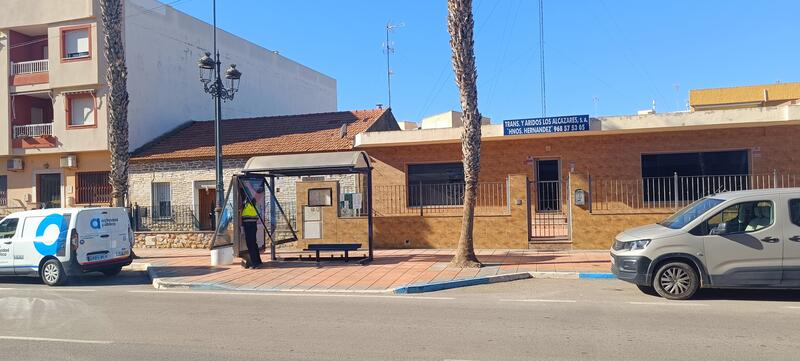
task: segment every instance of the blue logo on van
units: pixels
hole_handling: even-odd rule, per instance
[[[39,224],[35,232],[36,240],[33,241],[36,251],[45,256],[51,255],[55,255],[60,247],[65,244],[68,225],[65,225],[65,218],[59,214],[52,214],[45,217]],[[53,225],[57,226],[59,231],[57,238],[47,244],[41,239],[44,235],[47,228]]]
[[[90,227],[93,229],[101,229],[102,225],[101,224],[101,220],[98,218],[92,218],[90,222]]]

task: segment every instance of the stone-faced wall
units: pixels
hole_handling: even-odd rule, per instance
[[[213,184],[215,177],[214,159],[200,159],[198,160],[178,160],[147,162],[131,162],[129,166],[129,195],[131,202],[143,206],[150,207],[152,202],[152,183],[159,182],[169,182],[172,198],[172,204],[179,205],[190,205],[194,203],[194,189],[196,181],[207,181]],[[223,173],[224,184],[227,188],[232,175],[240,171],[246,162],[246,158],[232,158],[223,160]]]
[[[152,184],[158,182],[165,182],[170,184],[171,198],[171,205],[176,206],[189,207],[194,212],[198,212],[195,195],[199,181],[204,185],[214,186],[215,174],[214,159],[189,159],[187,160],[150,161],[147,162],[133,161],[129,167],[129,175],[130,199],[132,204],[137,204],[141,207],[151,207],[152,201]],[[295,187],[300,178],[294,177],[276,179],[276,196],[287,215],[293,217],[296,209],[295,204],[296,198]],[[223,176],[226,193],[232,176],[241,170],[249,158],[231,158],[223,160]],[[325,175],[319,176],[325,180],[338,180],[342,191],[354,192],[362,181],[355,173],[345,175]],[[168,224],[158,224],[158,230],[179,231],[186,230],[184,226],[177,226],[173,227]]]
[[[192,232],[135,232],[135,242],[134,247],[139,248],[207,248],[213,239],[214,232],[200,232],[194,231]]]

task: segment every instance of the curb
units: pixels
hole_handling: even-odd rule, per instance
[[[231,291],[248,292],[263,292],[326,293],[351,294],[409,294],[424,293],[456,288],[512,281],[531,278],[536,279],[617,279],[612,273],[592,272],[523,272],[447,281],[409,285],[392,289],[378,290],[324,290],[302,289],[255,289],[235,288],[215,283],[201,282],[179,282],[162,280],[155,270],[158,267],[153,267],[148,263],[135,262],[129,266],[131,271],[145,271],[152,282],[152,286],[156,289],[185,289]]]
[[[467,279],[447,281],[405,286],[394,289],[392,293],[399,294],[405,294],[422,293],[462,287],[512,281],[522,279],[532,278],[533,276],[528,272],[524,272],[520,273],[515,273]]]

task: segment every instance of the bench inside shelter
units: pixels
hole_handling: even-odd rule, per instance
[[[303,250],[308,251],[315,251],[316,262],[320,262],[320,252],[344,252],[345,262],[349,262],[349,251],[356,251],[361,247],[361,243],[346,243],[344,244],[308,244],[306,249]]]

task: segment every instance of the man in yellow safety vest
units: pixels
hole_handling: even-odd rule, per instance
[[[245,262],[244,268],[258,268],[262,263],[259,252],[259,248],[257,242],[257,227],[259,219],[257,210],[250,201],[246,201],[241,213],[241,217],[245,235],[245,239],[249,257],[249,262]]]

